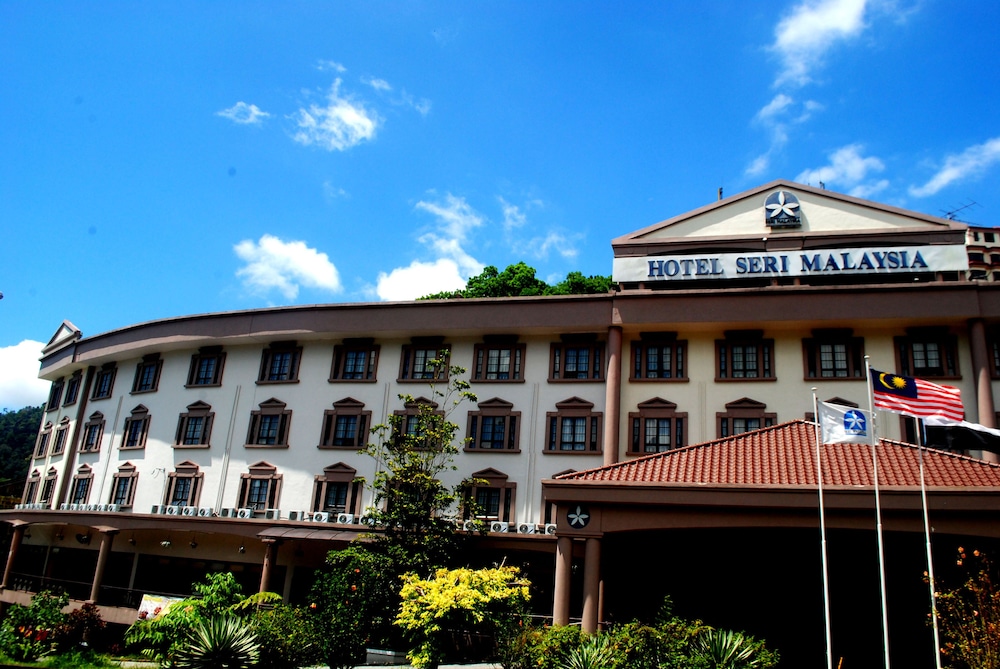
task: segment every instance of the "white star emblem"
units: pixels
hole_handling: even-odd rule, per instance
[[[859,412],[851,411],[845,412],[844,421],[845,428],[849,431],[855,432],[863,434],[866,429],[864,415]]]
[[[778,191],[777,202],[765,205],[769,211],[768,218],[786,217],[795,217],[795,211],[799,206],[798,202],[792,201],[786,202],[785,191]]]
[[[574,511],[568,513],[568,519],[571,526],[585,527],[588,522],[590,516],[584,511],[582,507],[578,505]]]

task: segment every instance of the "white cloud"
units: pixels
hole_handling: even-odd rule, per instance
[[[1000,161],[1000,137],[989,140],[982,144],[971,146],[960,154],[948,156],[940,169],[928,182],[921,186],[913,186],[909,188],[909,193],[915,197],[924,197],[935,194],[954,182],[977,176],[996,163]]]
[[[255,105],[239,101],[233,106],[227,109],[217,112],[217,115],[231,120],[239,124],[260,124],[264,118],[268,118],[270,114],[261,110]]]
[[[466,281],[456,262],[448,258],[441,258],[433,262],[414,261],[407,267],[397,268],[388,273],[380,272],[377,279],[376,294],[381,300],[397,301],[412,300],[429,294],[451,290],[458,290],[464,288]]]
[[[523,227],[527,221],[526,213],[521,210],[518,206],[509,203],[502,197],[498,197],[503,214],[503,228],[508,232],[514,229]]]
[[[455,261],[464,273],[468,276],[481,270],[483,266],[465,251],[464,246],[467,242],[470,232],[483,224],[483,218],[462,198],[456,197],[449,193],[443,202],[435,202],[421,201],[416,204],[416,208],[432,214],[438,219],[439,228],[420,236],[419,241],[431,247],[439,257],[449,258]]]
[[[327,97],[327,106],[310,105],[309,109],[300,109],[294,117],[299,130],[293,136],[295,141],[308,146],[314,144],[329,151],[343,151],[365,141],[373,139],[380,122],[379,116],[373,111],[366,109],[364,105],[340,94],[341,79],[337,79],[333,84]]]
[[[384,92],[388,92],[392,90],[392,86],[388,82],[383,79],[371,77],[362,78],[362,81],[377,91]]]
[[[769,151],[758,156],[745,168],[744,173],[747,176],[755,177],[760,175],[769,168],[771,152]]]
[[[246,239],[233,247],[238,257],[247,263],[235,273],[243,280],[247,289],[254,293],[265,294],[276,289],[287,299],[291,300],[297,297],[300,286],[316,288],[336,293],[342,289],[338,271],[325,253],[321,253],[300,241],[285,242],[275,236],[264,234],[257,243]]]
[[[0,369],[4,370],[0,378],[0,410],[16,411],[29,406],[39,406],[47,400],[50,383],[38,378],[40,366],[39,360],[44,343],[30,340],[24,340],[18,344],[0,348]]]
[[[817,185],[821,182],[828,186],[835,184],[853,194],[863,197],[884,189],[889,183],[884,181],[866,181],[871,173],[879,173],[885,169],[884,163],[878,158],[873,156],[866,157],[862,155],[864,148],[861,144],[851,144],[838,149],[830,155],[830,164],[822,167],[803,171],[794,180],[798,182]]]
[[[536,237],[516,245],[515,251],[522,255],[526,255],[536,258],[546,258],[550,252],[554,251],[564,258],[575,258],[578,254],[578,250],[570,239],[560,233],[552,231],[543,236]]]
[[[329,181],[324,181],[322,186],[324,197],[329,201],[348,197],[349,195],[347,191],[341,187],[336,186]]]
[[[789,16],[781,21],[775,29],[775,40],[771,47],[779,56],[782,62],[782,69],[774,85],[791,84],[801,86],[811,81],[811,71],[822,64],[824,56],[836,43],[859,35],[865,27],[864,18],[867,0],[806,0],[794,8]]]
[[[794,101],[791,97],[780,92],[766,105],[757,113],[756,118],[761,121],[768,121],[788,108]]]
[[[317,64],[317,70],[322,71],[334,71],[341,74],[347,71],[346,67],[339,63],[331,60],[320,60]]]

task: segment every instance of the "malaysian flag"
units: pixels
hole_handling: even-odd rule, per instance
[[[956,421],[962,421],[965,417],[959,388],[940,385],[914,378],[870,369],[875,407],[893,412],[921,418],[933,416],[940,416]]]

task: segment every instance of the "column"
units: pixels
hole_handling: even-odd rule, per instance
[[[90,597],[88,601],[97,604],[100,586],[102,581],[108,558],[110,554],[115,535],[118,533],[118,530],[101,530],[101,545],[99,551],[97,564],[94,575]]]
[[[14,526],[9,552],[3,576],[2,582],[0,582],[0,590],[4,590],[10,587],[10,580],[15,560],[26,529],[28,524],[19,524]]]
[[[261,583],[260,581],[259,592],[267,592],[273,566],[276,562],[279,543],[279,539],[262,539],[265,546],[265,551],[262,568]]]
[[[556,553],[554,597],[553,608],[553,625],[568,625],[569,621],[572,556],[572,538],[562,536],[557,539]]]
[[[608,362],[606,378],[606,391],[604,421],[603,450],[603,465],[615,464],[619,459],[620,408],[621,394],[621,376],[622,328],[618,326],[610,326],[608,334]]]
[[[601,548],[600,538],[587,538],[585,546],[585,554],[582,629],[588,633],[594,633],[598,630],[600,601],[600,587],[601,583],[600,574]]]
[[[969,331],[970,345],[976,385],[977,412],[979,424],[993,428],[996,424],[988,348],[985,325],[982,319],[972,319],[969,324]],[[987,461],[994,462],[1000,461],[998,455],[989,451],[983,451],[982,458]]]

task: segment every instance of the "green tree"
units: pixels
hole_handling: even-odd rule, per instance
[[[967,553],[964,548],[958,547],[957,565],[966,571],[962,584],[949,588],[943,588],[936,592],[936,612],[939,629],[944,643],[941,652],[958,666],[970,669],[1000,669],[1000,590],[994,566],[985,553],[975,550]]]
[[[68,596],[64,593],[58,594],[48,591],[40,591],[33,596],[29,606],[13,605],[0,626],[0,652],[16,661],[33,661],[53,651],[56,640],[56,633],[60,626],[65,623],[67,616],[60,611],[68,604]]]
[[[15,488],[23,483],[28,473],[29,465],[43,414],[43,407],[26,407],[16,411],[0,411],[0,486],[6,483],[12,483]],[[15,494],[20,495],[19,487]]]
[[[591,294],[607,293],[614,284],[610,276],[585,276],[579,271],[570,272],[564,280],[554,285],[550,285],[536,276],[537,270],[522,261],[508,266],[502,271],[493,265],[488,266],[478,275],[469,278],[464,289],[440,292],[426,296],[420,299],[477,298],[548,295]]]

